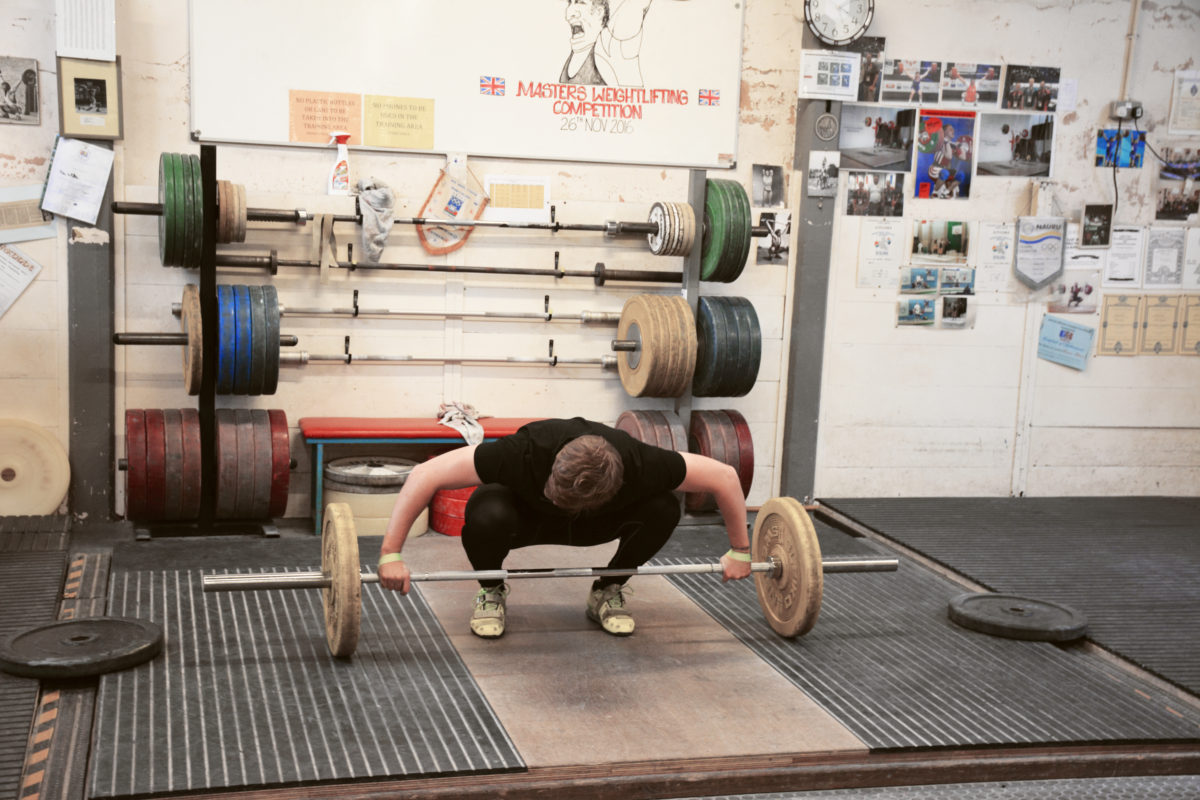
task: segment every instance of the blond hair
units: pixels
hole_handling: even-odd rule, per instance
[[[597,435],[584,435],[571,440],[557,454],[543,492],[555,506],[572,513],[594,509],[603,505],[616,495],[623,482],[623,463],[618,452],[607,440]]]

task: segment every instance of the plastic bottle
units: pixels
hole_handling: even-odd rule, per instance
[[[334,163],[329,172],[327,191],[328,195],[350,195],[350,184],[347,142],[351,134],[343,131],[332,131],[329,144],[337,144],[337,155]]]

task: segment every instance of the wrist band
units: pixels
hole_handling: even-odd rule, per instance
[[[741,553],[731,548],[725,555],[732,560],[748,563],[752,563],[752,556],[748,553]]]
[[[401,553],[396,552],[392,553],[381,555],[378,561],[378,566],[398,561],[403,561],[404,559]]]

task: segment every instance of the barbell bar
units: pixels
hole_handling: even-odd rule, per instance
[[[897,571],[900,562],[895,558],[822,560],[815,530],[802,504],[790,496],[768,499],[757,513],[751,539],[751,570],[759,603],[771,628],[784,637],[800,636],[812,629],[820,612],[824,573]],[[379,582],[378,574],[360,569],[358,538],[349,504],[333,502],[326,507],[322,533],[322,571],[218,574],[203,574],[201,581],[204,592],[321,588],[327,645],[334,657],[350,657],[356,650],[361,622],[361,585]],[[678,565],[651,565],[630,569],[584,568],[424,572],[411,572],[411,581],[488,581],[536,578],[586,578],[686,574],[713,574],[723,572],[720,563]]]

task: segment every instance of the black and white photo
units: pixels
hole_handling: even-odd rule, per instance
[[[807,180],[807,196],[812,197],[823,198],[836,196],[841,155],[839,151],[810,151],[809,156],[809,166]]]
[[[752,168],[752,201],[755,206],[764,207],[778,207],[784,205],[784,176],[782,167],[778,165],[754,164]]]
[[[40,100],[38,67],[35,59],[4,56],[0,56],[0,123],[40,125]]]

